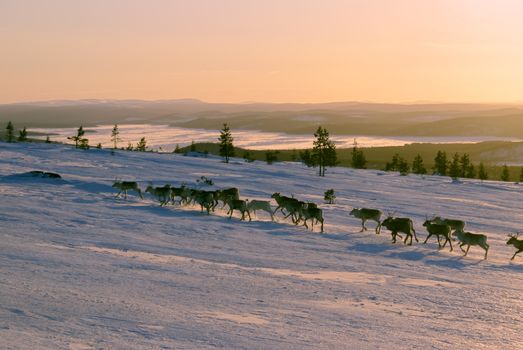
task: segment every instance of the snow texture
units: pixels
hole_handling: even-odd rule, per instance
[[[198,158],[169,154],[98,150],[83,151],[55,144],[0,144],[0,349],[444,349],[521,349],[521,329],[523,310],[523,256],[509,260],[515,249],[505,244],[508,234],[521,230],[523,187],[519,184],[469,180],[453,184],[448,177],[406,176],[372,170],[328,169],[326,178],[318,178],[313,170],[296,163],[246,163],[235,159],[228,165],[215,158]],[[229,220],[222,209],[211,215],[201,213],[198,207],[161,206],[148,195],[142,200],[130,192],[128,199],[114,198],[113,179],[138,181],[143,190],[149,183],[179,185],[184,182],[194,186],[201,175],[213,179],[216,188],[238,187],[242,198],[267,200],[274,191],[321,204],[325,219],[325,233],[313,232],[284,219],[280,213],[274,223],[264,211],[252,222],[240,221],[237,215]],[[473,246],[464,258],[456,243],[454,252],[438,250],[436,240],[412,245],[391,244],[388,230],[375,236],[370,222],[368,232],[360,232],[360,221],[347,215],[352,207],[370,207],[412,218],[421,243],[427,235],[421,224],[427,214],[465,219],[469,231],[487,234],[490,247],[488,260],[483,260],[483,250]],[[22,176],[32,170],[59,173],[63,179]],[[323,204],[323,191],[334,188],[336,204]]]

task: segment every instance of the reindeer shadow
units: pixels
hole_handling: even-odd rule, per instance
[[[374,254],[377,253],[381,253],[392,250],[397,249],[394,245],[382,242],[378,243],[358,243],[354,245],[348,247],[347,251],[355,251]]]

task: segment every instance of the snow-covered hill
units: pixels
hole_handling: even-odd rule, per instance
[[[337,168],[328,171],[326,178],[318,178],[311,169],[292,163],[267,164],[236,161],[226,165],[218,159],[191,158],[172,154],[118,152],[113,156],[106,150],[83,151],[52,144],[1,144],[0,154],[0,348],[5,349],[476,349],[521,349],[521,326],[523,319],[523,255],[510,262],[514,249],[505,244],[507,234],[523,229],[523,186],[509,183],[469,181],[454,183],[443,177],[400,176],[394,173]],[[148,183],[180,185],[183,181],[195,185],[200,175],[213,179],[216,188],[239,187],[242,198],[269,199],[272,193],[292,194],[301,199],[321,203],[325,189],[334,188],[337,196],[336,205],[321,204],[326,222],[324,234],[297,227],[279,215],[276,223],[261,211],[257,220],[242,223],[237,216],[229,220],[222,210],[208,216],[195,207],[160,206],[148,195],[144,201],[131,194],[127,200],[114,198],[113,179],[138,180],[143,189]],[[484,262],[482,249],[472,247],[467,257],[462,257],[456,243],[454,252],[438,251],[435,240],[421,244],[427,235],[421,224],[427,214],[466,219],[468,230],[488,234],[489,258]],[[360,221],[347,215],[352,207],[375,207],[413,219],[421,242],[412,246],[390,243],[389,231],[359,233]],[[63,180],[18,176],[33,169],[61,173]]]

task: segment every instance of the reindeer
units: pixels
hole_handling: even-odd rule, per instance
[[[191,190],[184,184],[183,183],[181,187],[171,187],[171,195],[170,193],[172,205],[176,203],[175,199],[176,197],[180,197],[179,204],[188,204],[190,195],[191,195]]]
[[[391,231],[392,237],[392,243],[396,243],[396,236],[402,237],[397,233],[400,232],[407,234],[404,240],[405,245],[410,236],[410,243],[407,245],[412,245],[412,235],[418,243],[419,242],[414,229],[412,220],[409,218],[394,218],[391,213],[381,224],[384,227]]]
[[[216,193],[215,197],[216,201],[222,201],[223,204],[222,209],[226,206],[229,201],[234,200],[239,200],[240,198],[239,192],[238,188],[233,187],[231,188],[224,189],[220,190],[217,190]]]
[[[245,220],[245,213],[249,217],[249,221],[251,221],[251,217],[249,211],[248,212],[247,202],[244,200],[234,199],[230,199],[227,203],[230,209],[227,213],[227,214],[231,214],[229,216],[230,219],[232,217],[234,209],[235,210],[237,210],[241,212],[242,216],[241,215],[241,220]]]
[[[457,231],[463,231],[465,226],[465,222],[461,220],[451,219],[442,218],[438,216],[437,216],[430,220],[434,223],[441,224],[445,224],[449,226],[450,226],[453,235]]]
[[[372,220],[378,223],[377,224],[375,231],[376,234],[379,234],[381,229],[381,221],[380,221],[382,213],[380,210],[375,209],[363,208],[359,208],[361,209],[353,208],[349,214],[353,216],[362,220],[362,228],[360,232],[362,232],[367,229],[365,226],[365,222],[368,220]]]
[[[432,235],[436,236],[438,241],[438,245],[440,249],[444,248],[448,241],[450,246],[450,251],[453,251],[451,236],[451,227],[446,224],[441,224],[435,223],[427,218],[423,224],[429,234],[423,243],[426,244],[428,240]],[[441,244],[440,239],[441,235],[445,240],[443,247]]]
[[[201,211],[203,214],[203,209],[205,208],[208,215],[210,214],[210,211],[214,209],[216,203],[214,197],[214,191],[196,190],[194,190],[192,195],[193,197],[194,202],[198,203],[201,207]]]
[[[160,206],[163,206],[167,204],[171,199],[171,194],[172,190],[171,185],[167,184],[161,187],[154,187],[151,185],[147,186],[145,192],[157,197],[160,203]]]
[[[322,210],[319,208],[313,203],[312,204],[314,204],[311,206],[307,204],[302,206],[299,210],[299,219],[303,218],[305,227],[308,229],[307,220],[311,219],[311,230],[313,230],[314,220],[321,223],[321,232],[323,233],[324,220]]]
[[[247,208],[250,214],[251,210],[256,216],[256,210],[262,210],[270,214],[271,216],[271,220],[274,221],[274,215],[269,201],[253,200],[247,202]],[[251,219],[248,220],[251,221]]]
[[[125,181],[115,180],[112,186],[114,188],[116,188],[120,190],[116,196],[115,195],[115,199],[123,193],[125,199],[127,199],[127,191],[129,190],[133,190],[138,193],[141,199],[143,199],[143,196],[141,191],[139,187],[138,186],[137,182],[133,181]]]
[[[505,243],[508,245],[513,245],[517,250],[512,257],[511,260],[514,260],[515,257],[518,253],[523,252],[523,240],[518,240],[517,238],[519,237],[519,233],[518,233],[515,235],[509,234],[509,240]]]
[[[468,232],[465,232],[461,230],[458,230],[454,233],[460,242],[460,249],[465,253],[464,256],[467,255],[471,245],[477,245],[485,250],[485,254],[484,259],[487,259],[487,255],[489,247],[487,243],[487,236],[482,234],[476,234]],[[468,245],[467,246],[466,252],[463,248],[464,245]]]
[[[274,211],[274,215],[279,209],[285,216],[283,217],[288,219],[289,215],[296,226],[301,218],[300,215],[300,209],[306,205],[306,203],[300,201],[295,198],[280,195],[280,193],[275,193],[270,197],[274,198],[278,205]],[[287,214],[283,211],[285,210],[289,213]]]

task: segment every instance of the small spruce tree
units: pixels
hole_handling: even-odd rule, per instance
[[[78,148],[80,143],[82,142],[83,137],[85,133],[83,126],[80,126],[77,131],[77,134],[67,138],[70,140],[74,141],[75,143],[75,148]]]
[[[117,149],[117,143],[122,140],[119,137],[120,132],[117,124],[115,124],[112,130],[111,135],[111,140],[113,143],[113,150]]]
[[[220,143],[219,146],[219,152],[220,156],[224,157],[225,163],[229,163],[229,158],[235,156],[234,152],[233,139],[230,129],[227,123],[223,123],[223,129],[221,129],[219,139]]]
[[[505,163],[502,168],[502,172],[500,178],[501,181],[509,181],[510,178],[508,166]]]
[[[363,152],[360,148],[357,147],[356,142],[352,150],[351,161],[351,165],[353,168],[360,169],[366,169],[367,161],[365,156]]]
[[[336,197],[334,191],[334,189],[330,189],[324,192],[324,200],[329,204],[333,204]]]
[[[308,167],[312,167],[315,166],[314,160],[309,149],[305,149],[307,150],[301,151],[299,153],[299,157],[302,162]]]
[[[138,151],[145,152],[147,147],[145,137],[142,137],[138,143],[136,147],[136,151]]]
[[[400,173],[400,175],[405,176],[407,175],[410,169],[409,163],[404,159],[402,158],[400,158],[398,165],[398,170]]]
[[[132,151],[134,150],[133,146],[131,142],[128,142],[128,144],[126,148],[127,151]]]
[[[461,173],[460,163],[460,159],[458,153],[455,153],[449,166],[447,175],[451,177],[452,179],[456,179],[460,177]]]
[[[436,174],[443,176],[447,175],[447,172],[448,164],[446,152],[440,151],[438,151],[436,156],[434,160],[434,165],[433,169]]]
[[[176,154],[182,153],[181,149],[177,143],[176,146],[173,152],[174,153],[178,153]]]
[[[253,162],[255,160],[253,156],[249,150],[245,150],[243,154],[243,156],[242,156],[245,161],[251,163],[249,162]]]
[[[483,181],[488,179],[488,174],[485,168],[483,163],[481,162],[480,161],[478,168],[478,178]]]
[[[460,177],[464,177],[463,178],[467,177],[467,173],[471,164],[470,161],[469,155],[466,153],[465,153],[460,157],[459,161],[460,167]]]
[[[22,142],[27,141],[28,137],[27,139],[27,134],[28,134],[25,126],[23,129],[19,131],[19,134],[18,141]]]
[[[46,143],[51,143],[51,141],[49,135],[47,135],[45,142]]]
[[[413,161],[412,167],[412,171],[415,175],[416,174],[422,175],[427,173],[427,171],[423,163],[423,160],[420,154],[417,154]]]
[[[317,130],[314,135],[317,139],[313,142],[312,157],[314,160],[314,164],[318,165],[319,169],[318,176],[325,176],[325,171],[327,166],[331,167],[338,164],[335,144],[329,139],[329,133],[326,129],[319,126]]]
[[[11,121],[9,121],[6,127],[6,141],[9,142],[13,142],[14,140],[14,127]]]
[[[88,143],[88,139],[86,138],[81,138],[78,145],[78,148],[86,150],[88,150],[90,147]]]
[[[476,176],[476,171],[475,166],[471,163],[467,168],[465,173],[465,177],[468,178],[475,178]]]
[[[278,154],[281,152],[277,151],[273,151],[272,150],[268,151],[265,154],[267,164],[274,164],[272,163],[278,161]]]

